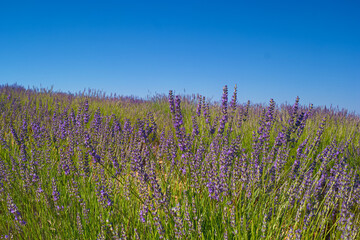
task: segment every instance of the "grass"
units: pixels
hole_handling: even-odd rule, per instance
[[[359,210],[360,188],[359,175],[360,147],[359,116],[344,110],[316,108],[298,105],[298,99],[293,106],[285,105],[277,106],[271,100],[268,106],[245,103],[230,104],[227,100],[227,88],[224,88],[222,102],[206,102],[199,96],[179,96],[180,101],[174,103],[175,111],[171,110],[168,96],[158,95],[146,100],[129,97],[111,97],[97,91],[75,94],[69,94],[43,89],[25,89],[21,87],[3,85],[0,89],[0,238],[27,239],[250,239],[359,239]],[[208,114],[203,114],[208,105]]]

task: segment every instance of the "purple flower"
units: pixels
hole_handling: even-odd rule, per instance
[[[175,99],[175,117],[174,126],[177,131],[183,124],[183,119],[181,111],[180,102],[181,104],[181,99],[179,95],[177,95]]]
[[[223,89],[222,102],[222,114],[226,116],[227,116],[227,111],[228,95],[228,89],[226,84]]]
[[[53,177],[52,180],[52,191],[53,189],[52,193],[54,205],[56,210],[58,211],[63,209],[63,206],[59,206],[59,203],[58,203],[60,199],[60,193],[57,188],[56,181]]]
[[[231,102],[230,101],[230,105],[232,112],[235,112],[237,103],[237,85],[235,85],[234,90],[234,91]]]
[[[97,154],[96,153],[92,155],[94,163],[100,163],[101,157]]]
[[[104,173],[104,169],[101,169],[100,171],[101,179],[99,179],[99,176],[96,176],[96,194],[98,198],[99,203],[105,208],[109,207],[113,205],[113,201],[111,199],[111,191],[110,191],[108,179],[106,178]]]
[[[199,128],[195,117],[193,116],[192,115],[193,129],[192,133],[195,137],[196,136],[199,134]]]
[[[9,212],[14,216],[16,222],[20,223],[22,225],[26,225],[26,221],[24,221],[21,214],[13,200],[9,194],[7,196],[7,203]]]
[[[92,122],[92,127],[97,135],[101,134],[100,133],[100,130],[102,126],[102,118],[100,110],[100,108],[98,108],[94,115],[94,118]]]
[[[20,146],[20,144],[21,144],[17,134],[12,124],[10,122],[10,129],[16,143]]]
[[[299,101],[300,99],[297,95],[296,101],[295,99],[295,103],[292,108],[291,110],[290,117],[290,118],[288,122],[290,126],[293,126],[295,119],[296,118],[299,105]]]
[[[205,99],[204,97],[203,104],[204,104],[203,109],[203,115],[207,124],[210,124],[210,112],[209,107],[210,109],[209,103],[205,103]]]
[[[202,103],[202,96],[200,95],[198,95],[198,101],[197,108],[196,112],[198,117],[200,117],[201,113]]]
[[[169,91],[169,95],[168,99],[171,113],[174,114],[175,112],[174,98],[172,90]]]

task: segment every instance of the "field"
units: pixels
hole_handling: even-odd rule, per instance
[[[130,97],[107,95],[93,90],[76,94],[65,93],[44,89],[26,89],[19,86],[2,85],[0,91],[0,239],[360,239],[359,229],[360,223],[360,117],[345,110],[331,109],[301,105],[297,97],[292,105],[278,105],[271,99],[267,105],[237,102],[237,89],[229,91],[226,85],[217,102],[211,102],[201,95],[193,96],[176,95],[171,91],[166,95],[157,95],[147,100]]]

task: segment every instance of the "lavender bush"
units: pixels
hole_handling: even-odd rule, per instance
[[[359,167],[360,163],[360,117],[345,110],[318,108],[300,105],[300,99],[296,98],[294,105],[277,106],[272,98],[267,106],[237,102],[237,88],[232,92],[225,85],[220,102],[211,102],[202,96],[180,96],[171,91],[168,96],[158,95],[147,100],[106,94],[92,90],[75,94],[67,94],[45,89],[25,89],[19,86],[0,86],[0,239],[360,239],[359,229],[360,221],[359,205],[360,197]]]

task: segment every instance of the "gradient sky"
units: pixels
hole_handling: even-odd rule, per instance
[[[171,89],[178,93],[199,93],[215,100],[220,100],[223,87],[226,83],[231,91],[237,83],[239,102],[267,103],[271,97],[278,103],[292,103],[298,95],[302,104],[312,103],[317,106],[336,106],[360,113],[360,3],[354,0],[330,1],[179,1],[19,1],[2,0],[0,4],[0,84],[18,84],[27,87],[52,87],[56,90],[76,92],[89,88],[125,95],[144,97],[158,93],[167,93]]]

